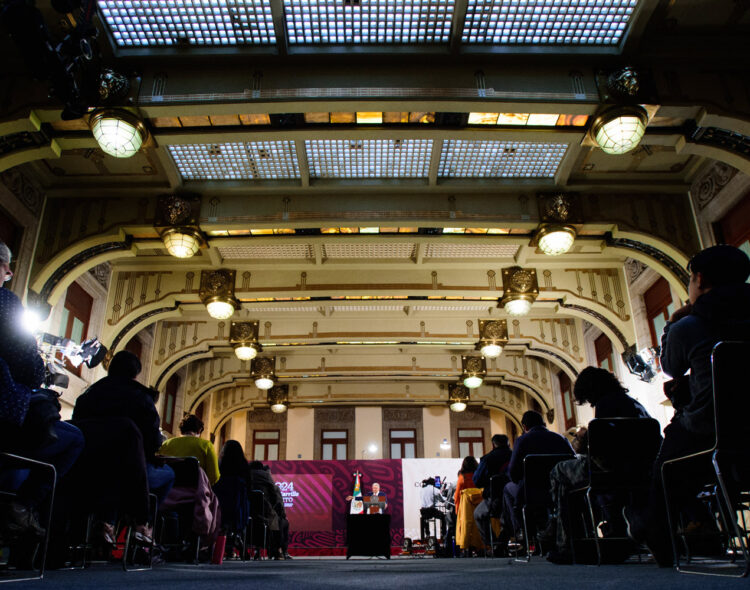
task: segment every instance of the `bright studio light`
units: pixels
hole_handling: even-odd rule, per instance
[[[451,448],[451,445],[447,438],[444,438],[439,447],[443,450],[447,450]],[[463,411],[467,405],[463,404],[463,408],[460,410],[453,410],[456,411]],[[452,406],[451,409],[453,409]]]
[[[373,453],[377,452],[378,448],[378,447],[375,443],[371,443],[368,448],[369,453]]]
[[[200,248],[201,244],[200,236],[194,230],[185,230],[177,228],[169,230],[163,234],[162,239],[169,254],[178,258],[189,258],[196,254]]]
[[[532,304],[529,300],[525,299],[516,299],[508,301],[504,304],[504,308],[510,316],[522,316],[528,314],[531,308]]]
[[[283,413],[287,410],[287,406],[285,404],[279,403],[275,403],[277,404],[272,404],[270,407],[271,411],[275,413]]]
[[[594,140],[605,153],[616,155],[627,153],[637,147],[645,133],[648,118],[645,110],[640,107],[622,107],[604,114],[595,121],[593,128]]]
[[[486,343],[481,347],[480,351],[481,355],[487,358],[498,358],[501,354],[503,349],[500,345],[493,343]]]
[[[475,375],[471,375],[464,378],[463,381],[464,386],[470,389],[478,388],[483,382],[483,378]],[[462,411],[461,409],[457,411]]]
[[[132,157],[141,147],[146,137],[146,130],[141,121],[134,115],[128,111],[116,110],[104,110],[96,112],[91,118],[90,124],[93,135],[102,150],[113,157],[122,158]]]
[[[40,314],[33,310],[29,309],[24,309],[21,319],[21,324],[23,329],[30,334],[35,335],[41,327],[42,321]]]
[[[271,389],[273,387],[274,383],[273,379],[266,377],[260,377],[255,380],[255,384],[258,389],[265,390]]]
[[[258,352],[256,348],[250,345],[240,345],[235,347],[234,351],[237,358],[242,361],[252,360],[256,357]]]
[[[551,256],[555,256],[563,254],[570,250],[575,240],[575,230],[568,226],[548,226],[542,228],[539,233],[538,244],[540,249],[546,254]]]
[[[222,320],[227,319],[233,315],[235,310],[235,306],[231,302],[223,300],[214,300],[207,303],[206,307],[209,314],[212,318]]]
[[[456,412],[461,412],[465,410],[467,406],[468,405],[464,402],[460,401],[455,401],[457,402],[452,402],[450,405],[450,410]],[[443,448],[442,444],[440,448]]]

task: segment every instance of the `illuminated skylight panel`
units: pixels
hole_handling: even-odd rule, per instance
[[[270,4],[269,0],[98,0],[99,7],[117,45],[123,47],[167,46],[177,45],[267,45],[276,43]]]
[[[554,45],[615,45],[619,43],[637,4],[638,0],[469,0],[462,38],[463,43]]]
[[[284,0],[284,4],[289,44],[392,44],[415,43],[448,43],[455,0]]]
[[[427,176],[432,147],[432,140],[414,139],[390,140],[306,140],[305,144],[311,177],[316,178],[414,178]]]
[[[183,179],[188,180],[235,180],[258,179],[290,179],[299,178],[299,170],[293,141],[263,141],[257,142],[210,144],[173,145],[167,146]]]
[[[444,177],[473,178],[481,177],[494,178],[540,178],[553,177],[565,154],[568,144],[535,143],[508,141],[474,140],[447,140],[443,144],[439,169],[439,176]]]

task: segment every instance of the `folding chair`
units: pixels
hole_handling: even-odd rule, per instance
[[[495,538],[492,520],[498,518],[493,513],[492,509],[494,502],[498,502],[502,503],[502,495],[503,489],[508,480],[507,474],[498,474],[490,477],[489,494],[490,512],[489,510],[490,524],[489,530],[490,538],[490,550],[492,554],[492,557],[495,557],[495,547],[499,545],[501,541],[499,538]]]
[[[250,505],[251,523],[251,528],[250,543],[251,547],[255,547],[255,527],[259,526],[263,528],[261,551],[264,551],[268,558],[268,526],[265,519],[265,497],[262,490],[251,490],[248,495]]]
[[[676,569],[681,572],[711,575],[732,575],[738,577],[747,577],[750,572],[750,561],[746,537],[748,533],[744,514],[750,503],[750,452],[748,448],[745,422],[750,410],[750,394],[747,375],[747,364],[750,359],[750,342],[717,342],[712,352],[712,363],[715,431],[716,437],[713,447],[687,456],[665,461],[661,470],[661,474]],[[719,515],[719,524],[726,538],[726,546],[732,565],[739,555],[744,559],[744,567],[735,568],[735,573],[706,570],[703,566],[681,565],[678,544],[678,534],[675,528],[674,507],[670,499],[667,474],[668,469],[686,461],[710,458],[715,482],[716,511]],[[738,524],[738,513],[743,522],[742,528]]]
[[[191,527],[193,516],[193,503],[180,504],[172,513],[162,513],[160,520],[159,544],[169,549],[176,549],[181,550],[184,546],[183,541],[188,544],[195,543],[195,550],[192,557],[192,563],[198,565],[201,542],[201,536],[193,533]],[[175,479],[173,487],[196,488],[199,483],[199,473],[200,465],[198,459],[194,457],[163,457],[164,461],[175,471]],[[175,524],[171,532],[173,538],[165,543],[165,530],[169,521]]]
[[[52,464],[46,463],[11,453],[1,452],[0,457],[3,467],[26,466],[31,469],[38,469],[49,472],[51,487],[47,509],[48,514],[44,539],[40,544],[42,549],[39,572],[39,576],[16,577],[0,578],[0,583],[19,581],[36,580],[43,578],[45,570],[49,538],[52,521],[52,517],[57,479],[56,470]],[[0,492],[0,495],[12,498],[15,497],[15,493],[9,492]]]
[[[553,507],[550,492],[550,474],[555,465],[559,462],[573,458],[573,454],[529,454],[524,459],[524,477],[523,482],[524,504],[522,511],[524,532],[526,547],[526,554],[525,559],[515,559],[521,561],[529,562],[531,558],[531,547],[529,533],[529,519],[543,511],[548,519]]]
[[[588,426],[588,461],[589,485],[569,493],[583,492],[590,521],[588,529],[591,533],[587,540],[593,539],[597,555],[597,566],[602,564],[602,541],[613,542],[630,545],[632,541],[625,535],[608,537],[602,540],[597,533],[597,519],[595,515],[595,498],[605,495],[616,495],[618,504],[631,505],[636,495],[647,493],[651,482],[653,463],[658,453],[662,440],[660,423],[654,419],[648,418],[614,418],[592,420]],[[568,535],[572,554],[575,559],[575,544],[573,531]]]

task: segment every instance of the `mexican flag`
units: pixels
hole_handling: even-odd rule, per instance
[[[355,478],[350,509],[350,514],[360,514],[364,512],[364,507],[361,490],[360,479],[361,474],[358,471],[353,474]]]

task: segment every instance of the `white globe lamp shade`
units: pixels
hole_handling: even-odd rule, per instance
[[[258,389],[265,390],[271,389],[273,387],[274,383],[273,379],[266,377],[260,377],[255,380],[255,384]]]
[[[493,343],[486,343],[481,347],[480,351],[481,355],[487,358],[498,358],[501,354],[503,349],[500,345]]]
[[[242,361],[246,361],[254,359],[257,355],[258,351],[255,347],[247,345],[240,345],[235,347],[234,351],[237,358]]]
[[[528,314],[531,308],[532,304],[529,300],[525,299],[516,299],[508,301],[504,304],[504,308],[510,316],[522,316]]]
[[[215,300],[207,303],[206,305],[208,313],[212,318],[221,320],[230,318],[234,314],[235,306],[230,302],[223,300]]]
[[[103,110],[93,114],[90,121],[90,126],[94,137],[102,150],[113,157],[122,158],[132,157],[141,147],[147,135],[143,123],[134,115],[128,111],[112,110]]]
[[[456,412],[461,412],[465,410],[467,406],[468,405],[464,402],[460,401],[457,401],[450,404],[450,410]],[[441,445],[442,448],[449,448],[449,445],[445,446]]]
[[[483,382],[483,378],[479,376],[473,375],[472,376],[468,376],[463,379],[464,386],[470,389],[478,388]]]
[[[278,403],[276,404],[272,404],[270,407],[271,411],[278,414],[283,413],[287,410],[287,406],[284,404]]]
[[[191,230],[171,229],[163,234],[162,239],[165,246],[169,254],[177,258],[189,258],[195,255],[201,247],[201,240],[198,234]]]
[[[627,153],[637,147],[645,133],[645,129],[648,122],[648,117],[645,110],[640,107],[623,107],[603,114],[596,120],[592,129],[595,141],[605,153],[616,155]]]
[[[563,254],[569,251],[573,244],[575,239],[575,230],[566,226],[551,226],[540,230],[538,242],[539,247],[546,255],[555,256]]]

